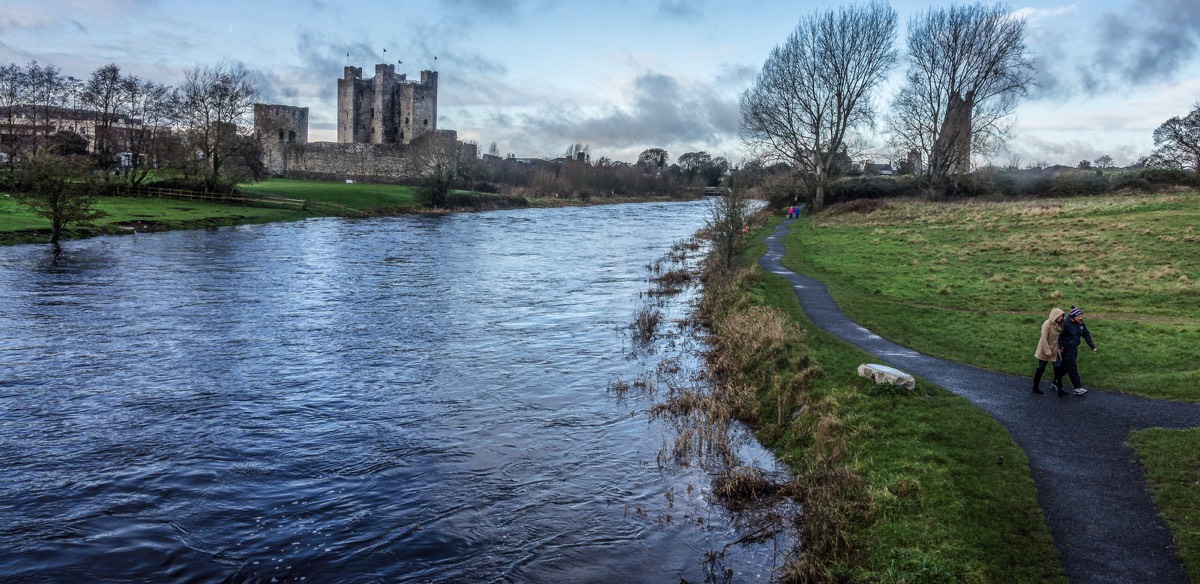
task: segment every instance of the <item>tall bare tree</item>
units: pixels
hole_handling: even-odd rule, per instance
[[[214,66],[199,66],[185,72],[185,80],[180,90],[180,121],[191,145],[202,157],[200,168],[206,189],[212,191],[221,190],[223,179],[228,179],[230,188],[241,176],[226,176],[226,161],[243,150],[252,125],[249,118],[258,95],[254,74],[243,65],[226,63]],[[229,168],[243,168],[247,165],[236,165]]]
[[[895,45],[897,15],[891,7],[882,3],[869,3],[816,12],[801,20],[786,41],[772,50],[753,86],[740,99],[743,139],[764,158],[787,161],[798,170],[812,194],[811,203],[816,210],[824,206],[825,191],[838,157],[850,145],[853,129],[873,123],[874,109],[870,101],[874,91],[897,60]]]
[[[1155,158],[1162,163],[1170,167],[1191,170],[1200,173],[1200,102],[1197,102],[1191,112],[1183,117],[1174,117],[1163,123],[1153,134],[1154,142],[1157,148]]]
[[[150,81],[144,81],[135,76],[123,78],[121,96],[125,104],[122,108],[131,118],[132,125],[126,129],[128,145],[132,154],[129,161],[130,167],[126,176],[130,185],[140,184],[146,179],[153,163],[162,156],[165,144],[171,134],[170,126],[176,117],[177,93],[170,87]]]
[[[45,144],[47,138],[57,132],[57,126],[51,121],[58,119],[58,108],[62,108],[66,102],[66,82],[59,68],[52,65],[40,65],[35,61],[28,64],[26,68],[26,76],[29,92],[27,96],[32,109],[35,127],[31,136],[33,142],[32,149],[36,152],[40,145]]]
[[[907,39],[909,64],[905,84],[893,101],[889,123],[895,145],[902,150],[919,152],[924,162],[922,171],[929,186],[937,189],[952,175],[969,171],[971,150],[987,150],[1001,142],[1009,129],[1005,121],[1033,81],[1033,68],[1025,42],[1026,23],[1004,5],[987,6],[978,4],[934,8],[910,20]]]
[[[85,84],[82,96],[83,102],[95,115],[93,151],[104,165],[112,164],[116,135],[115,122],[119,114],[119,108],[124,104],[121,96],[123,81],[119,65],[109,64],[97,68]]]
[[[28,102],[29,84],[25,69],[15,64],[10,64],[5,66],[0,66],[0,150],[6,155],[10,178],[15,171],[18,156],[20,149],[20,141],[16,130],[19,107]]]

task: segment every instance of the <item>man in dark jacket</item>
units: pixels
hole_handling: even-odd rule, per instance
[[[1065,373],[1069,377],[1074,387],[1074,395],[1079,396],[1086,394],[1087,390],[1082,388],[1077,367],[1078,349],[1081,343],[1081,339],[1087,343],[1093,353],[1097,352],[1096,346],[1083,320],[1083,312],[1080,308],[1073,306],[1069,310],[1067,319],[1064,321],[1058,341],[1061,353],[1061,365],[1056,370],[1056,376],[1054,384],[1060,396],[1065,394],[1062,388],[1062,378]]]

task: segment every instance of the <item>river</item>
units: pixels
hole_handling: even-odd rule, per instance
[[[650,397],[614,397],[612,382],[643,377],[667,351],[632,351],[626,329],[644,300],[648,265],[705,223],[706,201],[352,220],[334,219],[67,241],[59,255],[38,244],[0,249],[0,581],[363,582],[699,582],[713,579],[708,559],[721,552],[736,581],[767,581],[777,554],[771,543],[744,547],[725,513],[708,499],[708,475],[695,467],[660,469],[658,453],[669,438],[666,426],[645,416]],[[675,320],[687,308],[685,298],[663,309]]]

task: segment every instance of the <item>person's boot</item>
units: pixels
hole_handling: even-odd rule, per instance
[[[1061,382],[1057,382],[1059,383],[1054,384],[1056,390],[1059,397],[1063,397],[1069,394],[1063,389]]]

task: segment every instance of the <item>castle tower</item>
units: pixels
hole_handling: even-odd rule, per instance
[[[374,78],[363,81],[361,68],[346,66],[343,79],[338,79],[338,143],[409,144],[423,135],[437,130],[437,73],[433,71],[421,71],[421,82],[409,82],[404,74],[397,75],[393,64],[376,64]]]
[[[255,103],[254,108],[254,120],[255,134],[262,146],[264,162],[272,175],[281,175],[287,172],[287,155],[290,148],[296,145],[302,145],[308,143],[308,108],[291,106]]]

